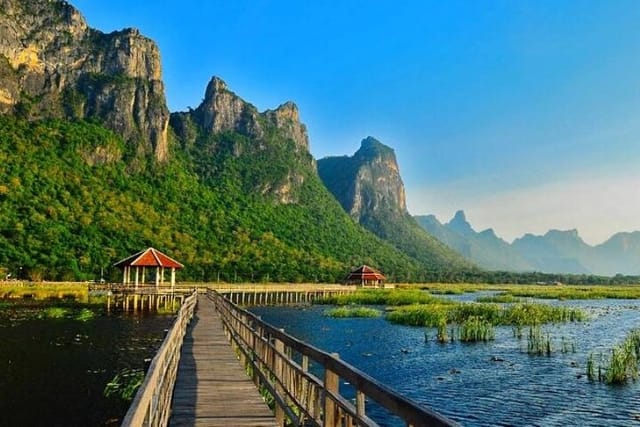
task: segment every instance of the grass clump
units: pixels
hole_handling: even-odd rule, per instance
[[[69,309],[64,307],[48,307],[41,313],[40,317],[44,319],[59,319],[64,318],[69,314]]]
[[[529,355],[545,355],[550,356],[552,352],[552,346],[550,337],[548,332],[545,334],[540,327],[541,326],[536,325],[529,328],[527,351]]]
[[[495,339],[495,332],[494,327],[491,323],[484,319],[476,316],[472,316],[460,324],[459,331],[460,340],[466,342],[487,341]]]
[[[596,368],[593,354],[590,355],[587,364],[586,374],[590,380],[596,380],[610,384],[624,384],[630,380],[634,381],[638,379],[640,366],[640,329],[633,329],[627,336],[623,342],[612,348],[610,357],[606,360],[601,359],[601,363],[598,367],[598,375],[595,374]]]
[[[487,296],[483,296],[476,298],[476,302],[489,303],[517,303],[522,301],[522,299],[514,296],[512,294],[504,293],[499,293],[499,294]]]
[[[448,300],[436,297],[426,292],[416,289],[362,289],[350,294],[331,296],[317,301],[322,304],[343,305],[357,304],[368,305],[379,305],[400,306],[414,304],[425,304],[438,302],[447,304]]]
[[[325,316],[337,318],[373,318],[381,316],[381,312],[378,310],[372,308],[356,306],[352,307],[348,307],[342,306],[327,310],[323,313]]]
[[[142,383],[145,375],[143,369],[132,369],[126,368],[118,372],[110,382],[106,384],[103,393],[105,397],[110,397],[114,396],[126,401],[131,401],[135,395],[135,394]]]

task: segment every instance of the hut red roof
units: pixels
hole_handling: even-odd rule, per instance
[[[346,279],[349,280],[357,280],[361,281],[362,280],[366,281],[381,280],[386,280],[386,277],[382,274],[374,269],[366,265],[362,265],[362,266],[350,272]]]
[[[119,267],[129,266],[146,267],[155,267],[174,268],[179,269],[184,267],[182,264],[170,257],[154,248],[151,247],[147,249],[130,256],[115,263],[114,266]]]

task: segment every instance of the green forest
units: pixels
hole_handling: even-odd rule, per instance
[[[4,115],[0,120],[0,268],[18,278],[28,280],[91,280],[98,278],[102,268],[109,279],[117,280],[120,274],[111,267],[119,259],[152,245],[185,264],[185,269],[179,273],[179,280],[245,282],[339,282],[351,268],[364,263],[377,267],[393,282],[487,282],[532,283],[549,280],[566,282],[615,283],[634,281],[630,278],[611,278],[491,272],[417,259],[368,232],[352,220],[323,186],[312,167],[309,154],[293,154],[290,141],[278,139],[275,133],[267,137],[270,149],[256,152],[254,141],[238,133],[228,132],[198,137],[195,144],[188,146],[173,137],[170,160],[163,164],[136,155],[134,147],[95,122],[50,120],[30,121]],[[293,169],[302,174],[304,183],[293,188],[295,203],[280,203],[265,189],[290,175]]]
[[[121,258],[149,246],[154,246],[184,263],[186,267],[180,274],[181,280],[268,281],[339,281],[352,267],[366,262],[389,272],[394,280],[426,279],[429,273],[417,262],[354,224],[313,175],[309,174],[300,188],[297,203],[282,204],[256,191],[256,187],[287,172],[280,169],[295,165],[284,140],[282,149],[265,150],[261,156],[233,156],[230,148],[252,144],[251,140],[239,134],[229,132],[209,137],[208,145],[190,150],[175,144],[170,162],[162,164],[137,157],[119,137],[96,123],[51,120],[31,122],[6,116],[0,119],[0,266],[31,280],[82,280],[95,278],[102,268],[109,272],[112,264]]]

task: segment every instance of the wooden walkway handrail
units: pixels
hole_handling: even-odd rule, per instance
[[[152,361],[146,374],[144,380],[122,422],[122,426],[166,426],[170,415],[171,400],[182,344],[187,327],[194,313],[197,301],[197,293],[193,292],[183,303],[175,321]]]
[[[206,293],[215,303],[231,343],[239,352],[241,361],[251,374],[256,385],[267,390],[276,403],[276,418],[279,425],[354,426],[378,426],[366,415],[365,404],[366,398],[372,399],[392,413],[404,420],[408,426],[457,426],[458,424],[410,399],[400,395],[368,375],[340,359],[337,354],[332,355],[302,341],[262,321],[255,315],[238,307],[213,289]],[[355,404],[340,393],[340,379],[352,385]],[[309,371],[310,360],[324,371],[322,380]]]

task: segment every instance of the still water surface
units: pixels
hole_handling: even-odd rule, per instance
[[[123,368],[144,368],[144,358],[152,357],[162,341],[165,329],[170,326],[173,316],[161,315],[137,315],[121,313],[109,314],[98,305],[90,308],[97,313],[93,319],[82,321],[68,318],[60,319],[37,319],[37,313],[43,311],[39,303],[18,304],[5,302],[0,305],[0,426],[89,426],[118,425],[130,404],[116,397],[103,397],[104,386]]]
[[[589,381],[584,373],[589,354],[609,353],[611,347],[622,340],[630,329],[640,326],[640,300],[589,300],[589,301],[545,302],[581,307],[590,314],[590,321],[543,327],[550,333],[556,350],[551,356],[531,356],[526,353],[527,339],[516,339],[510,326],[497,328],[495,341],[487,343],[454,343],[440,344],[435,341],[435,330],[428,330],[425,343],[425,328],[394,325],[381,318],[367,319],[336,319],[322,316],[326,306],[298,307],[258,307],[251,309],[266,321],[326,351],[339,353],[341,358],[401,393],[467,426],[619,426],[640,425],[640,382],[615,387]],[[366,410],[383,425],[402,425],[399,421],[370,406]],[[453,297],[468,300],[476,299],[476,294]],[[561,352],[563,337],[567,352]]]

